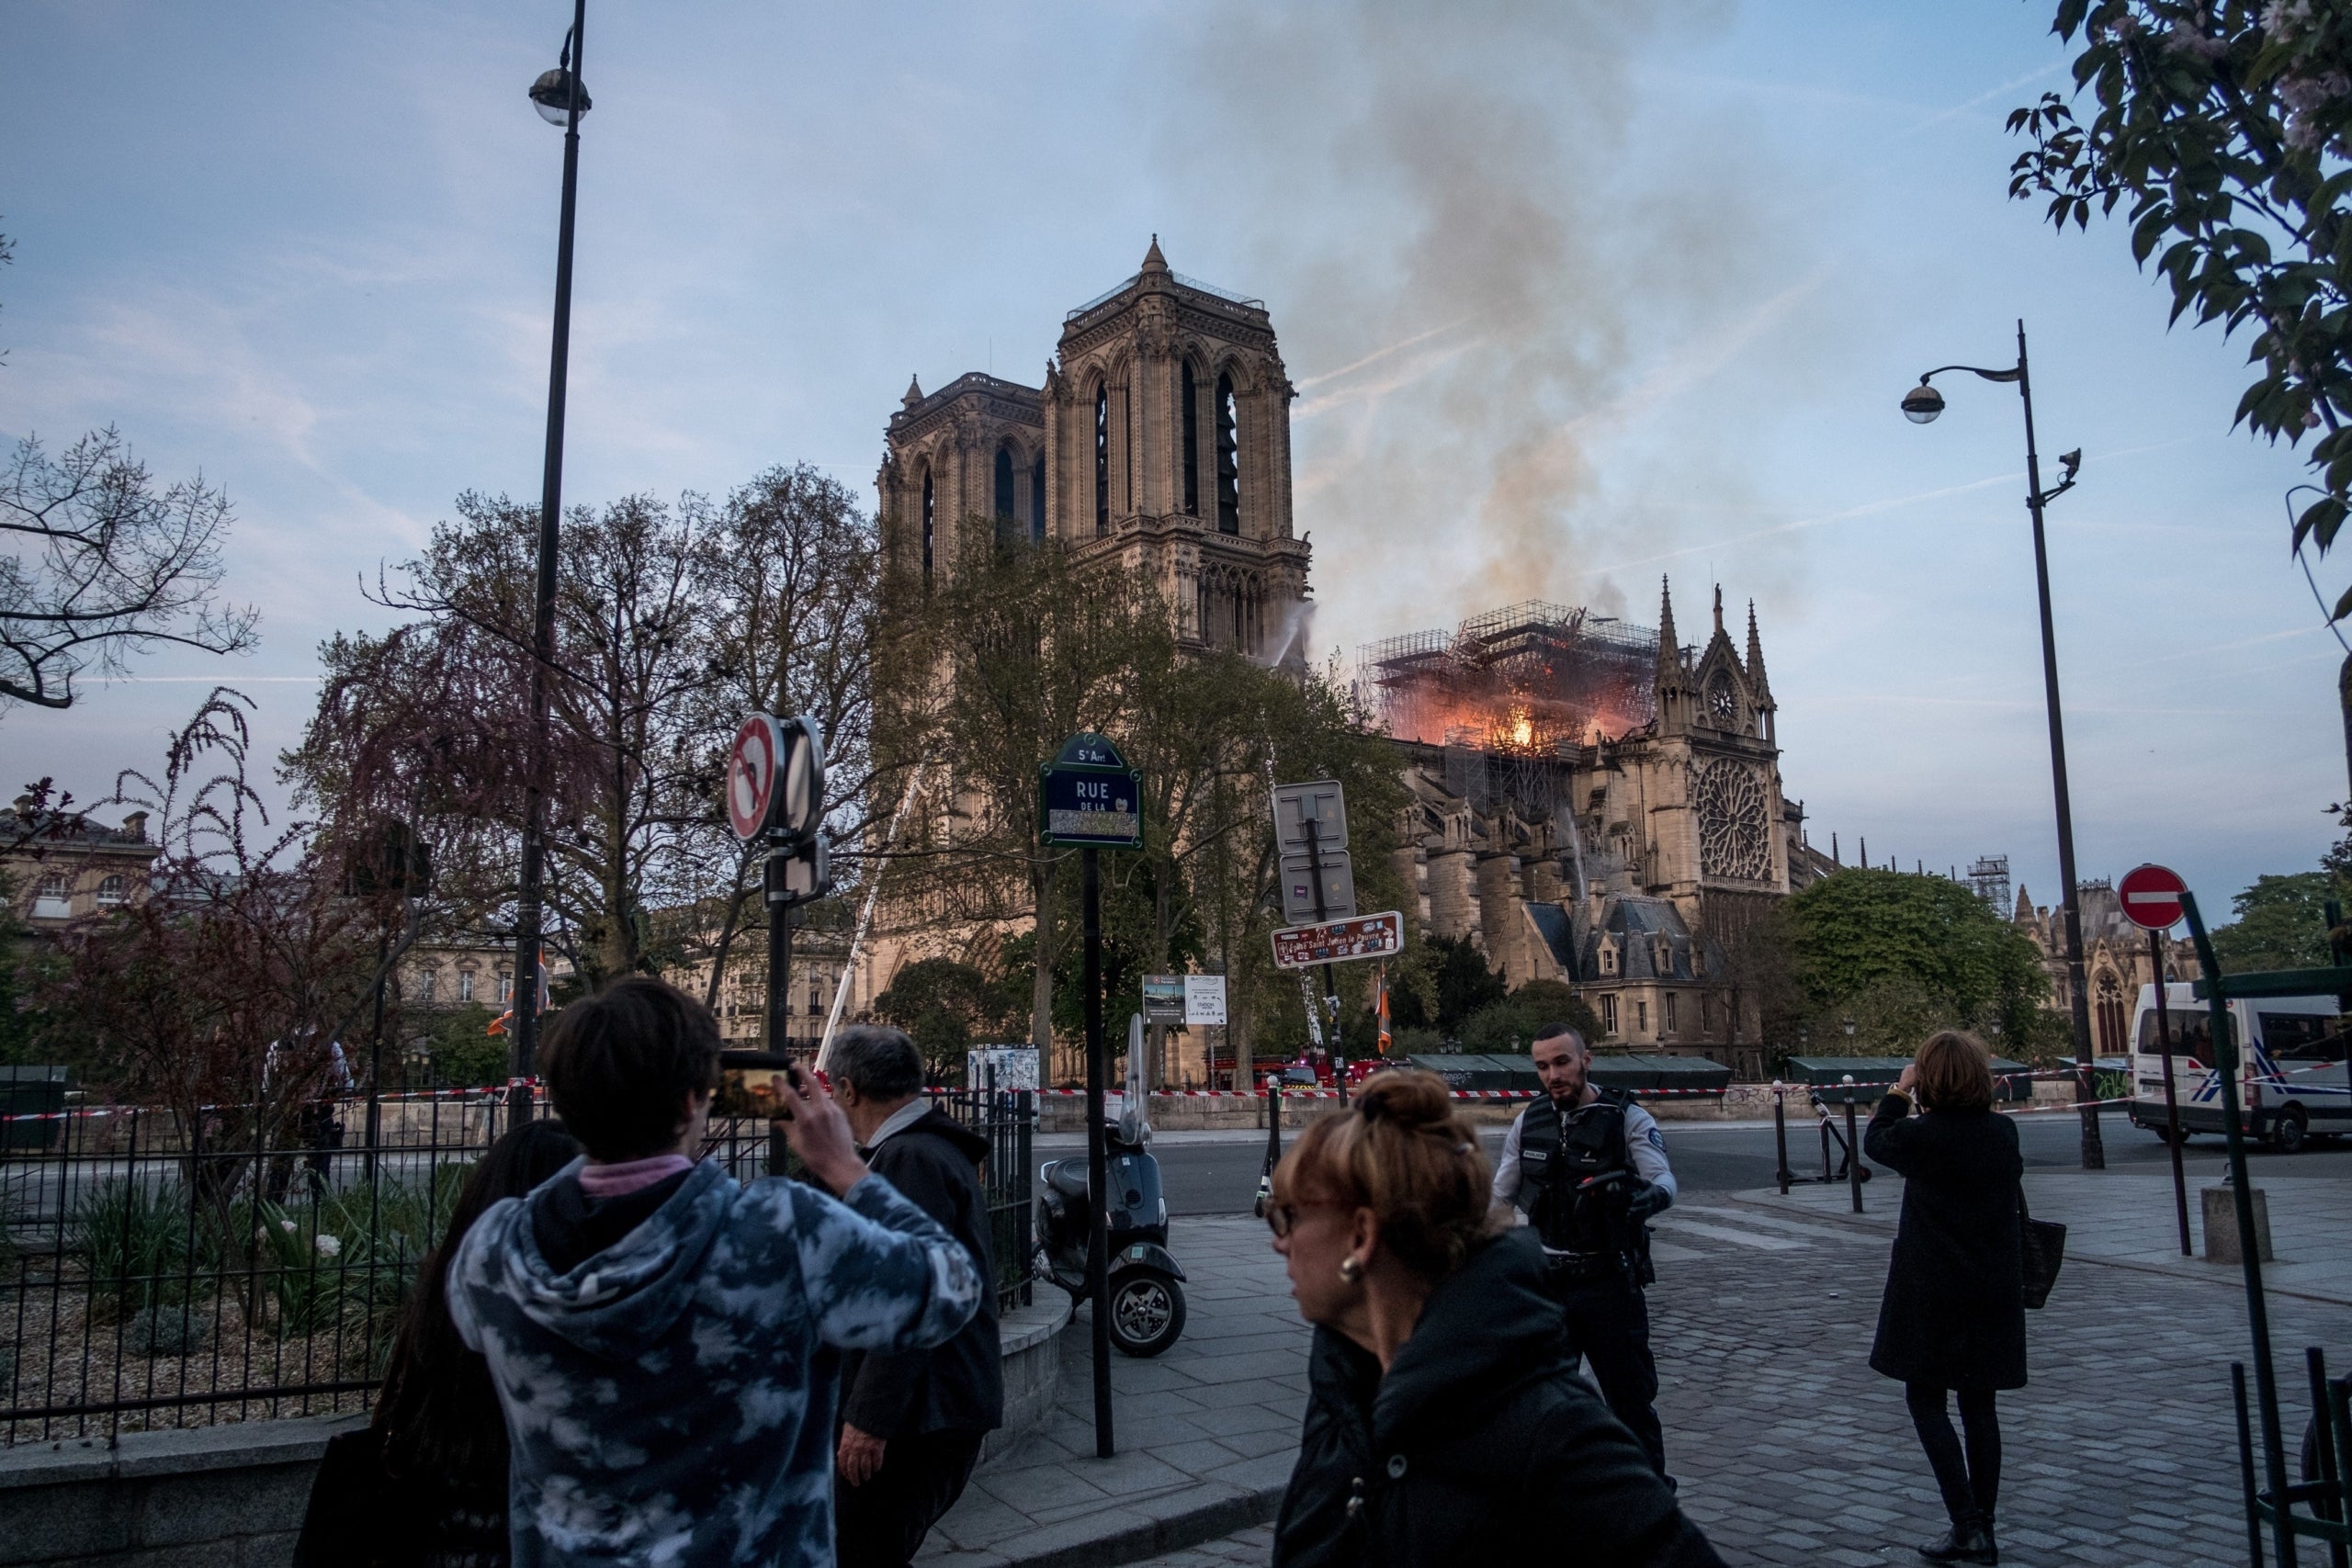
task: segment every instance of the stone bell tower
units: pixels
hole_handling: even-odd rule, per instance
[[[928,396],[914,385],[889,423],[878,486],[885,546],[894,567],[933,574],[954,570],[949,556],[965,517],[994,518],[996,541],[1057,539],[1084,558],[1113,561],[1156,582],[1176,613],[1183,640],[1197,648],[1231,648],[1271,661],[1302,659],[1309,547],[1293,536],[1288,403],[1296,391],[1287,379],[1265,305],[1178,276],[1170,269],[1155,237],[1136,275],[1068,314],[1042,389],[969,373]]]

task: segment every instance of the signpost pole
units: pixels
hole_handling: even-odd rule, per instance
[[[794,908],[784,883],[786,862],[779,847],[771,840],[771,853],[763,869],[768,917],[766,953],[766,1043],[768,1051],[781,1053],[787,1048],[790,967]]]
[[[1091,1199],[1087,1265],[1088,1293],[1092,1305],[1091,1351],[1095,1433],[1098,1458],[1111,1458],[1114,1453],[1110,1360],[1107,1218],[1109,1206],[1104,1096],[1108,1066],[1102,1020],[1099,851],[1091,847],[1081,850],[1082,935],[1089,1191]]]
[[[1316,818],[1308,817],[1304,820],[1316,917],[1318,925],[1328,919],[1319,842],[1318,823]],[[1327,963],[1319,966],[1319,992],[1317,1006],[1329,1006],[1331,1013],[1329,1036],[1327,1047],[1329,1058],[1336,1060],[1341,1052],[1342,1041],[1336,986],[1331,964]]]
[[[2170,1154],[2180,1251],[2185,1258],[2193,1255],[2183,1164],[2182,1137],[2177,1104],[2172,1033],[2169,1027],[2165,971],[2160,933],[2151,929],[2148,933],[2154,980],[2166,1111],[2166,1141]]]

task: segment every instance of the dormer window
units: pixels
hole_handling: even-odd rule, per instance
[[[1600,971],[1603,976],[1615,976],[1619,971],[1619,955],[1617,948],[1613,942],[1605,940],[1599,945],[1598,953]]]
[[[1661,976],[1670,975],[1673,967],[1673,954],[1670,938],[1659,936],[1653,939],[1653,963],[1656,972]]]

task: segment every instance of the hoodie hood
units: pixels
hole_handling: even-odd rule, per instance
[[[541,1252],[535,1236],[536,1205],[546,1203],[551,1189],[576,1177],[585,1159],[580,1159],[507,1210],[498,1254],[505,1290],[526,1316],[594,1357],[631,1360],[671,1328],[693,1296],[701,1261],[728,1218],[734,1187],[715,1162],[699,1162],[666,1202],[616,1244],[566,1272],[557,1273]]]
[[[1456,1422],[1480,1420],[1482,1407],[1524,1382],[1552,1375],[1563,1363],[1561,1308],[1542,1289],[1543,1257],[1532,1232],[1522,1228],[1488,1240],[1433,1290],[1411,1335],[1384,1375],[1373,1355],[1327,1327],[1317,1330],[1312,1380],[1323,1395],[1353,1404],[1361,1421],[1367,1398],[1370,1432],[1376,1449],[1393,1448],[1408,1431],[1425,1442]]]

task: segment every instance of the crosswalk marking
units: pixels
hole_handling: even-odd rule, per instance
[[[1764,1251],[1780,1251],[1807,1249],[1813,1245],[1807,1241],[1716,1225],[1669,1214],[1660,1217],[1660,1224],[1675,1233],[1700,1235]]]
[[[1883,1246],[1883,1236],[1861,1234],[1841,1227],[1791,1220],[1750,1211],[1713,1207],[1702,1204],[1677,1203],[1668,1216],[1692,1215],[1745,1227],[1762,1226],[1770,1234],[1790,1234],[1813,1241],[1831,1241],[1871,1246]]]

